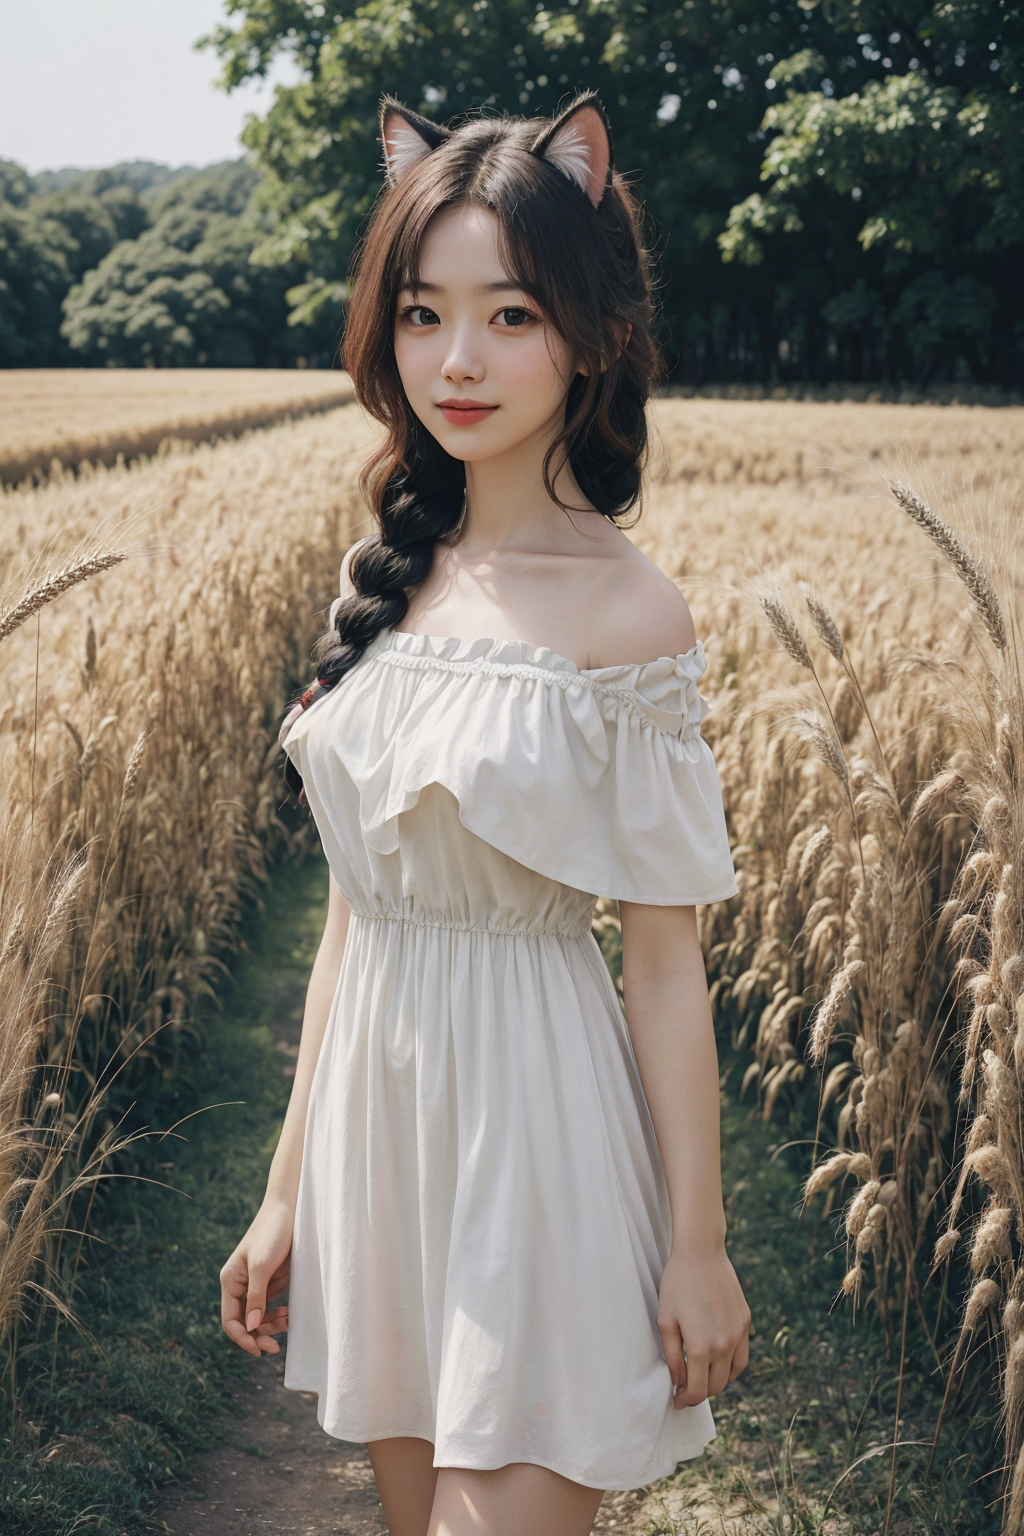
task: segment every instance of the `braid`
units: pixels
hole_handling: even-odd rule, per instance
[[[406,614],[409,604],[408,589],[420,585],[431,572],[436,541],[456,530],[462,513],[465,491],[464,464],[451,458],[422,430],[412,434],[411,467],[397,466],[390,446],[372,459],[362,478],[380,531],[361,542],[352,554],[348,575],[355,592],[337,605],[332,624],[313,646],[312,657],[317,669],[315,680],[290,707],[281,731],[281,737],[300,712],[343,679],[382,630],[396,626]],[[302,805],[307,803],[300,774],[291,759],[285,756],[284,781]],[[393,467],[375,484],[375,472],[383,463]]]

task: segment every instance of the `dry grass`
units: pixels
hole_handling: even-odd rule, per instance
[[[1024,1531],[1024,1196],[1020,1129],[1024,1104],[1024,695],[1020,667],[1020,571],[1016,535],[1024,467],[1024,411],[674,403],[658,409],[666,453],[637,541],[683,583],[709,651],[715,708],[705,727],[720,766],[741,890],[734,902],[701,914],[717,1007],[751,1060],[745,1084],[758,1092],[765,1117],[783,1110],[816,1148],[806,1198],[838,1205],[849,1251],[846,1296],[879,1311],[901,1364],[912,1321],[930,1338],[952,1413],[965,1361],[987,1343],[991,1372],[1002,1382],[1008,1489],[1005,1530]]]
[[[8,576],[0,610],[8,619],[0,646],[0,783],[0,1084],[0,1333],[12,1324],[31,1287],[69,1279],[81,1240],[59,1238],[72,1195],[103,1177],[105,1157],[121,1136],[108,1107],[106,1087],[128,1062],[158,1074],[172,1071],[190,999],[212,982],[247,889],[262,876],[264,851],[283,830],[275,723],[292,689],[306,678],[316,615],[333,596],[338,562],[358,526],[355,474],[366,429],[354,408],[234,443],[175,452],[140,470],[107,470],[0,497],[0,558]],[[97,535],[121,546],[103,554]]]
[[[112,465],[120,454],[127,458],[155,454],[167,440],[199,442],[238,435],[246,429],[269,425],[289,415],[298,416],[336,407],[352,397],[346,375],[328,370],[192,370],[67,369],[63,370],[0,370],[0,483],[11,484],[50,476],[54,463],[73,468],[84,462]]]

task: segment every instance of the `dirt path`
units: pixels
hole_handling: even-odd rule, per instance
[[[192,1480],[164,1490],[153,1516],[153,1528],[165,1536],[252,1536],[271,1530],[286,1536],[388,1536],[365,1447],[335,1440],[322,1431],[316,1419],[316,1395],[288,1390],[283,1385],[283,1355],[256,1361],[237,1397],[242,1416],[231,1415],[220,1422],[225,1442],[196,1458]],[[642,1533],[647,1522],[642,1493],[607,1494],[594,1527],[596,1533]]]
[[[165,1489],[155,1513],[154,1527],[170,1536],[244,1536],[270,1529],[285,1536],[334,1536],[387,1536],[365,1448],[333,1439],[321,1430],[316,1417],[316,1396],[283,1388],[283,1355],[254,1362],[238,1397],[242,1417],[228,1416],[218,1426],[225,1435],[224,1443],[196,1458],[192,1481]]]

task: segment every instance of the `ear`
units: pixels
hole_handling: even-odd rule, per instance
[[[595,208],[599,206],[609,183],[612,164],[612,147],[610,127],[603,106],[594,92],[578,98],[542,133],[533,146],[533,152],[552,163],[563,174],[581,188]]]
[[[385,95],[380,104],[380,136],[384,146],[387,177],[392,186],[397,185],[412,168],[450,137],[451,131],[410,110],[392,98]]]

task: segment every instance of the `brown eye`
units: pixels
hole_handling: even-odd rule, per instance
[[[432,325],[440,323],[437,313],[424,306],[412,306],[403,311],[402,318],[406,319],[416,328]]]
[[[531,317],[528,311],[521,307],[508,307],[501,311],[503,322],[506,326],[517,328],[526,323]]]

